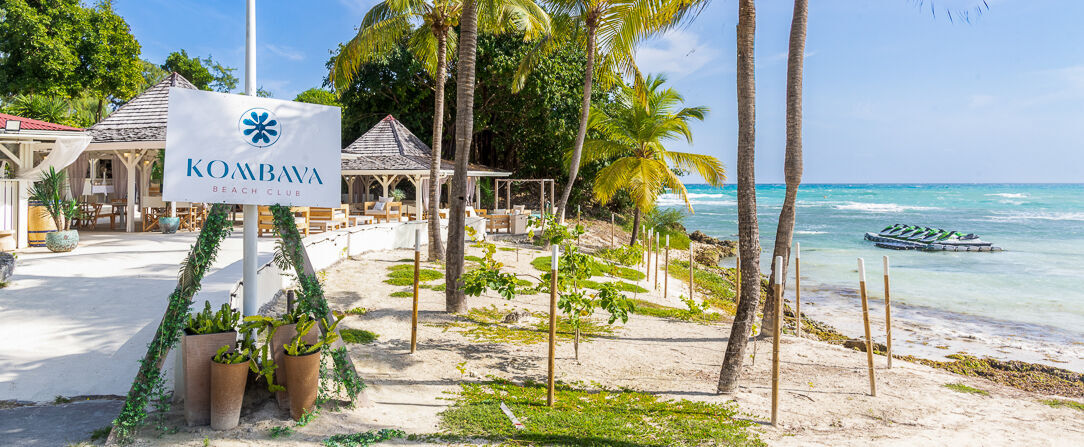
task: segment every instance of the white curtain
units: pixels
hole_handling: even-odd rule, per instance
[[[68,176],[70,184],[70,189],[73,197],[78,198],[83,194],[84,190],[85,182],[89,165],[89,158],[88,154],[84,152],[79,155],[68,167]]]
[[[478,179],[477,177],[467,177],[467,184],[466,203],[468,207],[474,207],[474,200],[473,200]]]
[[[57,138],[50,152],[40,164],[29,169],[21,170],[15,178],[36,181],[41,178],[42,173],[47,171],[51,167],[57,170],[61,170],[73,163],[83,152],[91,141],[91,136],[80,135],[78,136],[65,136]]]

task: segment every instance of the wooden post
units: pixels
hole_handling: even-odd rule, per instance
[[[692,300],[694,295],[694,260],[693,249],[692,244],[690,244],[689,255],[689,299]]]
[[[886,344],[887,366],[890,370],[892,366],[892,347],[891,324],[891,312],[889,279],[890,271],[889,256],[883,256],[884,282],[884,298],[886,321]]]
[[[506,196],[506,206],[510,211],[513,207],[511,197],[511,190],[512,182],[506,180],[505,190]]]
[[[615,234],[614,213],[611,213],[611,249],[615,248]]]
[[[795,247],[795,307],[796,329],[796,333],[798,337],[801,337],[801,324],[800,301],[800,243],[796,242]]]
[[[735,277],[735,298],[734,302],[736,307],[740,305],[741,295],[741,264],[740,251],[738,257],[736,258]]]
[[[858,266],[860,281],[860,292],[862,307],[863,319],[868,367],[868,371],[870,386],[870,392],[871,396],[876,396],[874,365],[871,336],[866,288],[864,259],[858,257]]]
[[[657,290],[658,286],[658,276],[659,270],[658,266],[660,246],[660,241],[658,235],[656,235],[654,246],[655,248],[655,262],[654,273],[655,277],[654,284],[654,290]]]
[[[547,405],[553,408],[555,397],[555,359],[556,337],[556,327],[557,295],[559,251],[558,244],[553,244],[551,251],[551,280],[549,332],[548,363],[548,376]]]
[[[412,354],[416,352],[419,300],[419,285],[420,267],[421,243],[423,236],[421,228],[417,228],[416,233],[414,261],[413,298],[410,353]]]
[[[666,247],[664,275],[665,275],[664,284],[664,292],[663,297],[666,297],[668,294],[668,281],[669,273],[668,275],[669,259],[670,243],[669,239],[669,235],[667,235],[666,240]]]
[[[774,320],[773,328],[772,387],[771,418],[771,424],[776,427],[778,420],[777,413],[778,413],[780,361],[780,352],[782,293],[782,268],[776,268],[774,291],[776,307],[775,311],[777,316]],[[783,261],[781,256],[776,256],[776,266],[782,266]]]
[[[645,281],[650,281],[651,251],[651,244],[652,230],[648,229],[646,233],[645,244]]]

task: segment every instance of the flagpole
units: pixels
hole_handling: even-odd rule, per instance
[[[258,209],[257,205],[243,205],[243,315],[252,316],[258,313],[257,285],[258,259],[257,231]],[[256,85],[255,0],[246,0],[246,48],[245,71],[245,95],[255,96],[257,89]]]

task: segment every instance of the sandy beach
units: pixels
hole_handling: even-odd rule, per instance
[[[729,331],[729,323],[703,324],[633,314],[627,324],[617,326],[612,334],[593,338],[580,345],[580,361],[573,360],[573,343],[561,342],[557,349],[558,381],[643,391],[669,399],[737,403],[743,416],[755,422],[751,429],[769,445],[1075,445],[1084,435],[1084,417],[1078,409],[1049,407],[1040,402],[1045,396],[896,359],[891,370],[887,369],[884,356],[876,356],[877,398],[869,395],[866,354],[815,340],[788,335],[782,336],[780,426],[767,426],[770,407],[770,342],[758,342],[756,359],[746,360],[739,389],[732,395],[717,395],[715,387]],[[171,417],[181,431],[155,439],[148,430],[139,445],[203,445],[205,437],[214,446],[269,445],[307,445],[331,435],[394,427],[415,435],[440,433],[440,414],[452,403],[461,382],[478,382],[492,377],[516,381],[544,381],[546,368],[545,343],[522,344],[479,341],[451,323],[462,320],[444,312],[444,292],[422,289],[418,352],[409,355],[410,298],[389,297],[393,292],[409,289],[384,283],[389,267],[413,256],[409,250],[374,253],[336,265],[325,273],[327,299],[333,309],[367,308],[366,315],[346,317],[341,328],[369,329],[380,336],[372,345],[349,344],[350,354],[369,387],[365,393],[370,405],[342,411],[325,411],[306,427],[295,427],[293,436],[271,439],[270,428],[294,425],[272,402],[243,414],[240,428],[221,432],[185,428],[175,412]],[[515,324],[529,326],[548,306],[548,296],[534,293],[508,301],[495,296],[469,297],[471,308],[496,308],[501,314],[524,309],[535,314]],[[495,256],[510,269],[523,274],[537,275],[529,261],[546,253],[526,248],[516,251],[499,250]],[[634,295],[638,299],[678,307],[681,302],[655,291]],[[984,391],[987,395],[963,393],[946,388],[945,384],[962,384]],[[671,296],[685,284],[681,279],[671,278]],[[643,281],[639,283],[650,290],[653,285]],[[468,254],[480,255],[473,247]]]

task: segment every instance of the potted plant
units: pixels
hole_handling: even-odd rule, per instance
[[[188,316],[185,329],[185,335],[182,339],[182,367],[184,374],[184,411],[186,423],[190,426],[210,424],[210,378],[211,358],[222,345],[234,345],[237,338],[236,328],[241,315],[227,304],[223,304],[217,312],[213,311],[209,302],[205,302],[204,311]]]
[[[47,233],[45,237],[46,247],[53,252],[70,252],[78,245],[79,239],[78,231],[70,228],[73,219],[78,217],[79,213],[78,203],[74,200],[67,199],[68,181],[65,171],[57,171],[51,166],[48,171],[43,173],[40,179],[29,188],[29,200],[36,202],[53,221],[58,231]]]
[[[296,309],[292,312],[288,312],[275,322],[279,325],[271,338],[271,350],[275,364],[280,365],[284,364],[286,353],[284,348],[297,334],[297,324],[300,319],[309,317]],[[274,376],[274,383],[283,389],[276,391],[276,399],[280,409],[286,410],[290,408],[289,392],[286,388],[286,369],[279,369]],[[310,344],[316,343],[319,335],[317,331],[310,331],[303,336],[303,342]]]
[[[305,337],[314,327],[317,321],[308,319],[307,315],[303,315],[297,324],[297,334],[285,347],[286,352],[284,366],[286,387],[290,394],[290,415],[296,421],[314,409],[319,388],[319,374],[321,358],[320,354],[322,347],[330,345],[338,336],[336,330],[338,322],[328,327],[326,320],[322,320],[326,329],[316,342],[310,344],[305,341]]]
[[[234,350],[231,343],[220,347],[211,359],[210,376],[210,424],[212,429],[219,430],[226,430],[236,427],[238,423],[251,361],[250,351],[244,347]]]

